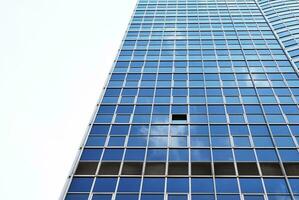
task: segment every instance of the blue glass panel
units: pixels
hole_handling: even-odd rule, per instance
[[[70,185],[69,190],[69,192],[89,192],[91,188],[91,186],[93,182],[93,178],[73,178]]]
[[[228,127],[225,125],[211,125],[210,128],[211,134],[212,136],[216,135],[214,136],[219,135],[217,136],[224,135],[222,136],[227,135],[228,135]]]
[[[151,129],[150,134],[153,135],[167,135],[168,133],[168,126],[162,126],[154,125],[150,127],[152,128]]]
[[[167,150],[165,149],[148,149],[147,156],[147,160],[150,161],[165,161],[166,159],[167,154]]]
[[[236,161],[253,161],[257,160],[255,158],[254,151],[250,149],[235,149],[235,155]]]
[[[123,146],[125,141],[125,137],[110,137],[108,144],[108,146]]]
[[[211,161],[211,151],[208,149],[192,149],[191,152],[191,161]]]
[[[134,106],[118,106],[116,113],[128,113],[128,114],[132,113]]]
[[[144,178],[143,181],[142,192],[162,192],[162,193],[164,192],[165,180],[164,178]]]
[[[98,113],[105,114],[113,114],[115,110],[116,106],[100,106]]]
[[[274,145],[270,136],[268,137],[253,137],[253,141],[255,146],[258,147],[274,147]]]
[[[275,150],[259,149],[257,149],[256,152],[257,152],[257,156],[259,161],[277,161],[278,159],[277,155],[275,151]]]
[[[269,131],[267,127],[268,126],[262,125],[252,125],[248,126],[250,127],[251,134],[254,136],[258,136],[269,135]]]
[[[196,194],[192,195],[192,200],[214,200],[215,199],[214,195],[205,195],[199,194]]]
[[[109,125],[93,125],[92,130],[91,128],[90,134],[96,134],[107,135],[110,127]]]
[[[154,106],[153,111],[154,114],[169,114],[170,108],[169,106]]]
[[[191,191],[195,193],[197,192],[202,193],[212,193],[214,192],[213,179],[209,178],[192,178],[191,181]]]
[[[174,193],[184,192],[188,193],[189,191],[189,182],[188,178],[168,178],[167,181],[167,192],[176,192]]]
[[[140,146],[138,147],[142,146],[142,147],[146,146],[147,142],[147,137],[138,137],[140,136],[136,137],[133,136],[129,137],[128,142],[128,146]]]
[[[115,199],[118,200],[138,200],[138,194],[117,194]]]
[[[125,125],[113,125],[111,129],[111,130],[110,134],[115,135],[126,135],[128,134],[129,126]]]
[[[168,144],[168,137],[166,136],[150,136],[149,138],[149,142],[148,146],[151,147],[166,147]]]
[[[299,154],[298,150],[291,150],[293,149],[283,150],[281,149],[280,148],[279,153],[281,157],[282,161],[299,161]]]
[[[210,145],[210,141],[209,137],[197,137],[193,136],[190,138],[191,146],[194,147],[209,147]]]
[[[148,129],[149,129],[147,125],[134,125],[131,127],[130,134],[133,135],[141,135],[148,134]]]
[[[217,195],[217,200],[240,200],[240,196],[238,195]]]
[[[173,194],[169,194],[168,196],[168,200],[188,200],[188,196],[187,195]]]
[[[93,200],[111,200],[112,199],[112,195],[108,194],[103,194],[99,195],[94,195],[92,199]]]
[[[268,200],[292,200],[292,197],[289,195],[268,195]]]
[[[193,135],[207,135],[209,134],[209,130],[208,126],[204,125],[191,125],[190,128],[190,134]]]
[[[94,136],[89,136],[87,142],[86,141],[86,146],[104,146],[106,139],[106,137]]]
[[[95,123],[110,123],[112,121],[113,115],[97,115],[95,119]]]
[[[231,178],[217,178],[215,179],[216,183],[216,191],[219,193],[235,193],[239,192],[238,188],[237,179]]]
[[[234,143],[235,146],[238,147],[249,147],[251,146],[250,141],[248,137],[233,137]]]
[[[266,189],[267,192],[270,193],[286,193],[290,192],[288,190],[287,184],[286,186],[286,181],[284,179],[272,178],[265,178],[264,181]]]
[[[104,153],[103,160],[122,160],[123,152],[125,150],[121,149],[106,149]]]
[[[118,189],[119,192],[138,192],[140,188],[140,184],[141,180],[140,178],[120,178]]]
[[[294,194],[295,193],[299,193],[299,179],[297,178],[290,178],[289,181],[291,188]]]
[[[114,192],[116,188],[117,178],[97,178],[95,184],[93,191],[94,192]]]
[[[90,195],[87,194],[69,194],[67,195],[65,200],[88,200],[88,196]]]
[[[162,195],[157,194],[159,195],[153,194],[145,194],[141,195],[141,200],[164,200],[164,195],[160,194]]]
[[[244,200],[264,200],[264,197],[261,195],[245,195],[244,198]]]
[[[131,161],[143,161],[144,159],[145,154],[145,150],[143,149],[127,149],[126,151],[124,160]]]
[[[213,157],[214,161],[232,161],[233,159],[232,151],[228,149],[213,149]]]
[[[170,128],[170,134],[173,135],[188,135],[188,126],[178,125],[172,125]]]
[[[169,161],[188,161],[189,159],[189,154],[187,149],[170,149],[169,152]]]
[[[247,126],[245,125],[230,125],[230,133],[233,135],[249,135],[249,131]]]
[[[102,152],[102,149],[84,149],[81,156],[81,160],[99,160],[101,156]]]
[[[241,191],[244,193],[263,193],[263,188],[261,179],[257,178],[240,178]]]
[[[188,112],[188,107],[186,106],[172,106],[171,111],[171,113],[179,114],[183,114]]]

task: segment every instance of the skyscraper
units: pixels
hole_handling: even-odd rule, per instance
[[[296,52],[298,48],[296,35],[299,31],[298,22],[298,10],[294,9],[294,4],[299,5],[298,1],[275,0],[139,0],[95,113],[62,196],[64,200],[215,200],[291,200],[299,199],[299,83]]]

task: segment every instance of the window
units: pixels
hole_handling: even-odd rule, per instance
[[[290,176],[299,176],[299,164],[295,163],[284,163],[284,167],[287,175]]]
[[[93,182],[93,178],[73,178],[70,185],[69,190],[69,192],[89,192],[91,188],[91,186]]]
[[[231,161],[233,160],[232,151],[227,149],[214,149],[213,151],[213,155],[214,161]]]
[[[259,170],[258,172],[257,164],[255,163],[245,163],[241,162],[243,163],[237,163],[237,166],[239,175],[259,175]]]
[[[143,163],[133,163],[129,162],[131,163],[124,163],[122,169],[122,175],[142,175]]]
[[[87,194],[69,194],[67,195],[65,200],[88,200],[88,196],[90,195]]]
[[[94,192],[114,192],[116,188],[117,178],[97,178],[95,184],[93,191]]]
[[[212,193],[214,192],[213,179],[211,178],[192,178],[191,181],[191,189],[192,193]]]
[[[188,161],[189,159],[189,154],[187,149],[170,149],[169,152],[169,161]]]
[[[188,163],[169,163],[168,168],[168,175],[188,175]]]
[[[141,179],[139,178],[120,178],[118,189],[119,192],[139,192],[140,185]]]
[[[263,161],[278,161],[278,158],[276,153],[275,150],[259,149],[256,150],[257,154],[258,160],[262,162]]]
[[[233,163],[215,163],[214,165],[215,175],[235,175],[235,168]]]
[[[173,114],[172,117],[172,121],[175,122],[186,122],[187,120],[187,115],[185,114]]]
[[[163,193],[164,192],[165,180],[164,178],[144,178],[143,181],[142,192],[159,192]]]
[[[260,163],[261,170],[263,175],[282,175],[282,172],[279,164],[277,163]]]
[[[192,162],[191,165],[191,174],[194,175],[212,175],[211,166],[211,164],[209,163],[201,163],[203,162],[198,163]]]
[[[123,151],[125,150],[121,149],[106,149],[104,153],[103,160],[122,160],[123,155]]]
[[[145,154],[145,150],[143,149],[127,149],[126,151],[124,160],[129,161],[143,161],[144,159]]]
[[[146,163],[145,171],[145,175],[164,175],[165,173],[165,163],[160,163],[152,162],[154,163],[147,162],[149,163]]]
[[[261,179],[257,178],[240,178],[240,182],[241,188],[242,193],[263,193],[263,188]]]
[[[189,191],[189,182],[188,178],[168,178],[167,181],[167,192],[173,192],[178,193],[183,192],[188,193]]]
[[[295,193],[299,193],[299,183],[297,178],[290,178],[289,181],[291,188],[294,194]]]
[[[136,194],[117,194],[116,196],[116,200],[138,200],[138,195]]]
[[[231,178],[216,178],[216,189],[217,193],[237,193],[238,191],[237,179]]]
[[[192,162],[197,161],[210,161],[211,159],[211,153],[209,149],[191,149],[191,160]]]
[[[156,194],[142,194],[141,196],[141,200],[154,200],[152,199],[159,200],[164,200],[164,195]]]
[[[109,125],[93,125],[92,130],[91,128],[90,134],[94,134],[107,135],[110,127]]]
[[[102,149],[84,149],[81,156],[81,160],[99,160],[101,156],[102,152]]]
[[[100,175],[118,175],[119,173],[120,165],[121,164],[117,162],[117,163],[102,162],[100,167],[99,174]]]
[[[166,149],[149,149],[147,153],[147,161],[166,161],[166,157],[167,153]]]
[[[75,174],[86,175],[92,175],[96,173],[96,171],[98,164],[97,162],[80,162],[77,167],[77,169],[75,173]]]
[[[98,195],[93,195],[93,196],[92,200],[111,200],[112,196],[113,195],[107,194],[102,194]]]
[[[265,178],[264,181],[266,189],[267,192],[270,193],[287,193],[289,192],[285,181],[284,179],[272,178]]]

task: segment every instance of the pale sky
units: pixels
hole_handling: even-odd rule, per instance
[[[0,135],[0,155],[1,159],[0,172],[0,189],[1,199],[10,200],[53,200],[59,197],[91,117],[105,81],[119,47],[137,0],[0,0]]]

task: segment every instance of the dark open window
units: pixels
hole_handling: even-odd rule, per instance
[[[173,114],[172,116],[172,120],[175,121],[186,121],[187,119],[187,115],[185,114]]]
[[[78,165],[77,169],[75,173],[77,175],[93,175],[97,172],[96,171],[98,164],[97,162],[80,162]]]
[[[119,173],[120,163],[107,162],[103,162],[100,167],[99,174],[100,175],[118,175]]]
[[[277,163],[262,163],[260,164],[261,170],[263,175],[282,175],[281,168],[279,164]]]
[[[284,163],[284,167],[287,175],[290,176],[299,176],[299,164],[297,163]]]
[[[239,175],[259,175],[259,173],[256,163],[237,163],[237,166]]]
[[[188,163],[169,163],[168,168],[168,175],[188,175]]]
[[[145,171],[145,175],[164,175],[165,173],[165,163],[146,163]]]
[[[191,171],[192,175],[212,175],[211,168],[211,164],[209,163],[194,163],[194,161],[191,165]]]
[[[122,174],[125,175],[142,175],[143,163],[124,163],[122,170]]]
[[[215,175],[235,175],[235,168],[233,163],[215,163],[214,166]]]

